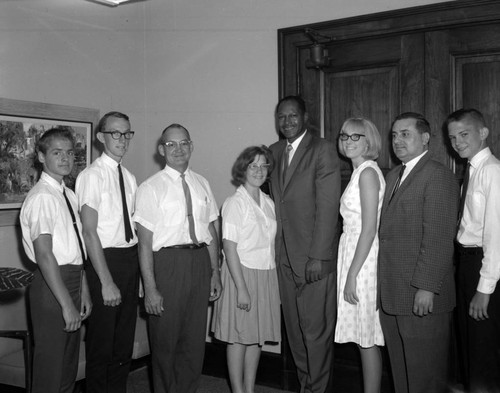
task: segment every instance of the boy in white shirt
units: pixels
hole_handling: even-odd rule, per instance
[[[62,128],[53,128],[44,133],[37,145],[37,159],[43,166],[43,171],[39,181],[28,194],[22,206],[20,217],[23,239],[23,245],[27,255],[38,267],[29,291],[29,302],[34,340],[34,347],[32,393],[58,392],[73,393],[78,367],[81,323],[89,316],[92,307],[82,263],[86,257],[82,237],[76,197],[73,192],[65,187],[63,177],[71,173],[74,162],[74,140],[70,131]]]

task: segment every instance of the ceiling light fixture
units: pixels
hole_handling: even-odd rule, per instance
[[[86,0],[92,2],[106,5],[111,7],[115,7],[121,4],[126,3],[132,3],[142,1],[146,1],[144,0]]]

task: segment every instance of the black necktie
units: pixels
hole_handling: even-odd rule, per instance
[[[83,247],[83,245],[79,232],[74,212],[70,202],[65,192],[65,189],[63,189],[63,195],[65,199],[67,205],[72,219],[73,225],[77,238],[82,258],[82,259],[85,263],[85,255]]]
[[[130,222],[129,215],[127,207],[125,191],[124,182],[123,176],[120,163],[118,165],[119,181],[121,194],[123,214],[124,218],[125,235],[125,239],[127,243],[133,238],[133,235]]]
[[[404,165],[403,164],[400,170],[398,178],[391,195],[389,202],[391,201],[398,189],[400,185],[406,166]]]
[[[284,184],[286,176],[287,169],[289,165],[290,158],[290,154],[293,149],[292,145],[291,144],[287,144],[287,146],[283,155],[283,162],[282,179],[282,183]]]
[[[464,175],[462,186],[460,203],[459,208],[459,212],[457,226],[459,226],[463,215],[467,190],[469,182],[470,172],[470,162],[468,162],[466,168]]]
[[[195,225],[193,216],[192,205],[192,200],[190,190],[188,185],[185,180],[185,173],[181,174],[182,184],[185,196],[187,212],[187,215],[189,227],[189,231],[190,237],[194,244],[198,244],[198,241],[196,237],[195,229]]]

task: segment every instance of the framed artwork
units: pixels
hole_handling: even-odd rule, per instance
[[[63,127],[68,129],[73,133],[75,140],[75,163],[72,173],[64,178],[66,186],[73,188],[78,174],[91,163],[93,148],[93,129],[98,119],[99,111],[92,109],[5,99],[0,99],[0,226],[13,225],[17,224],[19,210],[26,195],[38,180],[41,171],[35,160],[36,156],[35,146],[44,132],[54,127]]]

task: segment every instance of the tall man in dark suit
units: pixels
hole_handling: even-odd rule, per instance
[[[306,128],[308,118],[304,101],[298,96],[287,96],[277,104],[276,115],[280,131],[286,138],[270,146],[275,162],[275,169],[271,176],[271,191],[275,202],[277,219],[276,256],[282,304],[287,335],[297,370],[302,393],[307,392],[325,392],[329,382],[333,352],[333,337],[336,313],[336,236],[340,191],[340,178],[338,157],[334,145],[323,139],[313,136]]]
[[[379,300],[381,308],[380,318],[389,354],[396,393],[429,393],[446,391],[448,357],[452,311],[455,305],[455,288],[453,270],[454,239],[458,209],[459,193],[458,184],[452,172],[442,164],[432,160],[427,150],[431,132],[429,124],[422,115],[415,113],[404,113],[395,118],[392,128],[392,144],[394,152],[403,164],[388,173],[386,180],[386,191],[381,213],[379,261]]]

